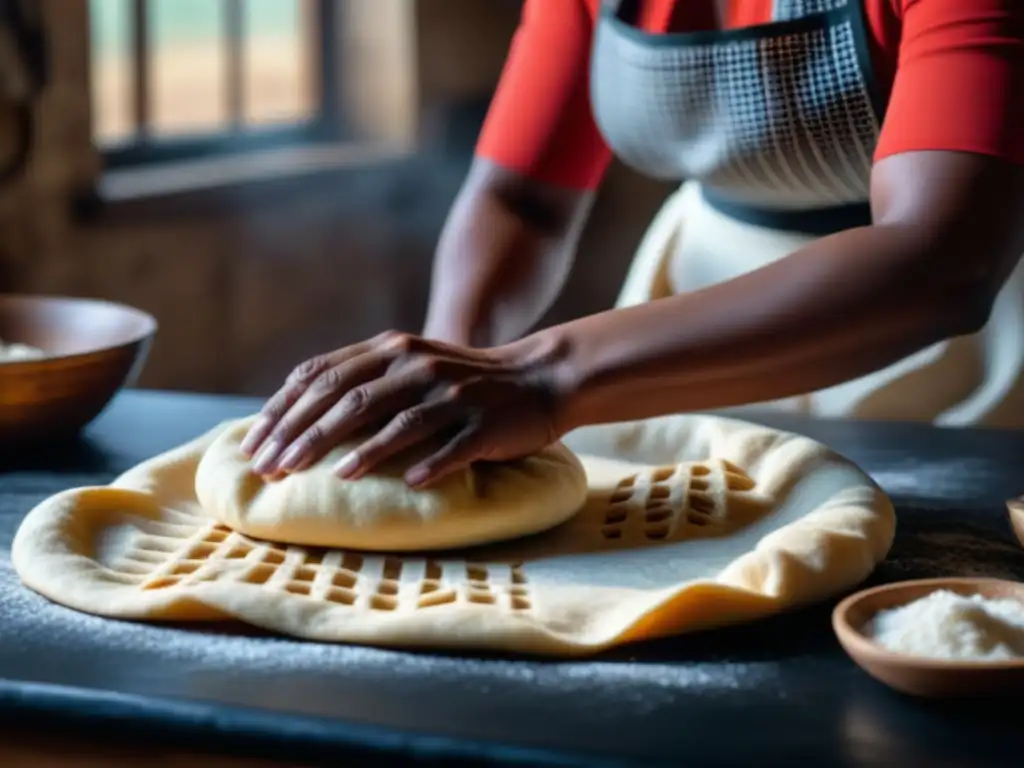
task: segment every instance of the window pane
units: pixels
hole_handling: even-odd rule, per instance
[[[150,102],[153,132],[160,135],[207,133],[223,130],[228,120],[228,98],[226,84],[226,51],[224,33],[224,10],[221,0],[150,0],[150,49],[153,57]]]
[[[108,144],[129,138],[133,130],[131,101],[132,85],[131,77],[130,32],[131,26],[128,0],[90,0],[91,36],[93,133],[98,144]]]
[[[310,117],[314,109],[314,92],[316,84],[310,63],[316,54],[312,31],[315,27],[315,2],[311,0],[245,0],[245,24],[246,42],[244,55],[245,79],[244,85],[245,121],[252,126],[298,122]]]

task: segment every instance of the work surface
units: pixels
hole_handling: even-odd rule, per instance
[[[1020,765],[1018,708],[991,702],[939,707],[905,699],[872,681],[845,657],[830,631],[828,605],[743,628],[633,647],[592,660],[565,662],[512,658],[465,657],[310,644],[224,628],[180,628],[115,622],[78,614],[50,603],[20,587],[9,560],[10,541],[23,515],[44,497],[68,487],[101,484],[141,460],[189,439],[219,422],[254,411],[258,404],[246,400],[136,392],[123,394],[78,445],[0,457],[0,719],[9,724],[20,722],[82,728],[108,739],[128,733],[147,740],[299,760],[334,762],[344,756],[372,755],[376,764],[405,755],[451,765],[463,760],[565,765],[636,763],[707,765],[778,764],[940,766]],[[758,420],[821,440],[859,463],[892,495],[898,510],[897,544],[873,582],[951,574],[1024,578],[1024,552],[1010,536],[1004,501],[1024,491],[1024,433],[940,430],[925,426],[815,422],[776,416]]]

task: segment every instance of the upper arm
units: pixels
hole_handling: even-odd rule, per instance
[[[898,66],[872,175],[871,201],[876,225],[908,226],[930,273],[968,287],[982,302],[991,301],[1024,252],[1024,3],[1019,0],[893,0],[901,4],[903,28]]]
[[[897,68],[875,160],[906,152],[936,150],[971,152],[1024,164],[1024,3],[1020,0],[890,0],[899,7],[901,30]]]
[[[591,0],[526,0],[521,23],[513,42],[500,83],[493,100],[477,146],[477,155],[535,180],[570,189],[593,189],[598,185],[611,159],[611,154],[600,134],[592,115],[589,96],[589,60],[594,21]]]
[[[1024,166],[986,155],[962,152],[906,152],[882,159],[873,170],[870,195],[875,227],[886,227],[905,245],[903,265],[893,264],[895,270],[918,286],[942,285],[956,297],[957,308],[971,316],[974,330],[986,322],[997,295],[1024,254]]]

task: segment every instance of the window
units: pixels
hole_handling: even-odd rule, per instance
[[[92,52],[93,140],[103,152],[109,168],[192,159],[336,138],[340,134],[335,108],[336,78],[334,48],[335,12],[333,0],[90,0]]]

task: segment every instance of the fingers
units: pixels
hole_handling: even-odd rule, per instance
[[[415,488],[431,485],[452,474],[469,468],[474,462],[505,458],[503,422],[506,430],[511,423],[514,429],[523,426],[519,411],[508,397],[508,392],[494,382],[482,377],[450,387],[445,395],[454,415],[453,422],[462,428],[436,451],[410,468],[405,474],[406,483]],[[522,414],[528,422],[529,412]]]
[[[435,359],[428,359],[391,374],[380,375],[379,368],[388,364],[385,358],[374,366],[366,362],[364,371],[372,371],[380,377],[368,382],[365,374],[359,377],[365,382],[349,389],[349,384],[356,379],[345,378],[333,394],[326,397],[327,408],[319,408],[326,401],[322,399],[293,418],[292,412],[287,415],[275,433],[273,440],[286,446],[279,460],[270,460],[264,465],[262,453],[257,461],[257,473],[280,471],[291,472],[298,471],[320,460],[331,450],[369,425],[389,420],[422,400],[425,392],[436,386],[447,370],[446,362]],[[402,419],[419,418],[417,410]],[[301,401],[291,410],[298,411],[303,407]],[[349,364],[355,366],[361,358]]]
[[[280,419],[304,393],[309,384],[327,368],[326,358],[313,358],[295,369],[285,382],[284,386],[268,399],[255,422],[251,426],[241,444],[240,448],[243,454],[250,458],[258,451]]]
[[[388,362],[379,354],[370,352],[355,357],[344,363],[326,369],[315,378],[277,419],[262,442],[255,459],[253,469],[257,474],[270,475],[282,470],[280,462],[284,454],[298,437],[313,426],[324,414],[343,401],[348,408],[360,410],[365,395],[359,387],[379,376]],[[290,463],[295,464],[301,456],[288,455]],[[282,402],[288,401],[282,397]]]
[[[404,478],[407,484],[414,488],[420,488],[431,485],[454,473],[469,468],[473,462],[483,458],[483,432],[475,421],[466,426],[448,442],[429,457],[410,468],[405,474]]]
[[[450,430],[457,421],[461,411],[454,402],[437,402],[413,406],[401,412],[376,434],[361,444],[358,448],[342,458],[334,468],[334,472],[342,478],[356,480],[409,448],[430,441],[435,441],[438,435]]]
[[[334,468],[341,477],[359,478],[399,453],[419,445],[435,445],[445,436],[455,433],[455,437],[409,471],[405,480],[415,486],[432,483],[483,456],[478,397],[467,396],[482,388],[482,393],[502,399],[501,382],[491,379],[491,361],[457,348],[436,344],[408,334],[386,333],[372,340],[313,359],[298,367],[278,392],[269,399],[242,442],[242,451],[253,459],[253,471],[270,479],[307,468],[367,426],[386,425]]]
[[[327,355],[318,356],[304,362],[294,369],[281,388],[264,404],[259,416],[250,428],[241,444],[240,449],[247,457],[252,458],[263,445],[280,421],[316,381],[332,368],[370,351],[370,342],[365,342],[341,349]]]
[[[262,409],[259,416],[247,433],[240,446],[242,453],[251,458],[258,453],[278,427],[281,421],[296,405],[309,389],[332,369],[369,353],[375,352],[386,358],[392,363],[399,363],[410,355],[430,345],[425,340],[407,333],[388,331],[370,340],[343,348],[327,355],[318,356],[303,363],[291,373],[282,388],[269,399]]]
[[[456,434],[426,458],[409,467],[404,476],[406,483],[415,488],[427,486],[467,467],[474,461],[485,457],[482,422],[477,407],[482,401],[478,388],[470,384],[449,386],[440,400],[412,407],[398,414],[389,424],[342,459],[334,468],[336,474],[345,479],[358,479],[403,451],[416,445],[435,443],[445,434],[457,430]]]

